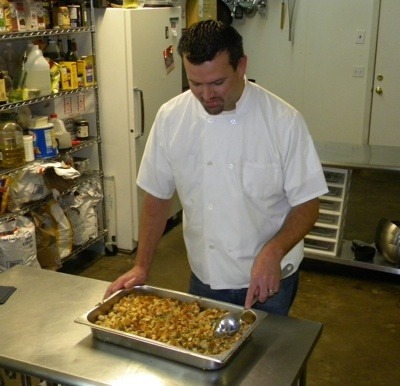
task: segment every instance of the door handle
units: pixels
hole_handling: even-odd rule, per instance
[[[140,133],[135,136],[135,138],[138,138],[144,135],[145,116],[144,111],[144,100],[143,91],[140,89],[136,87],[132,90],[135,92],[139,93],[140,100],[140,104],[141,122],[141,126]]]
[[[376,93],[380,95],[383,93],[383,89],[380,87],[376,87],[375,90]]]

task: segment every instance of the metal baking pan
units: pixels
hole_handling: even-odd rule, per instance
[[[98,315],[107,313],[113,306],[117,302],[123,297],[133,293],[140,295],[150,294],[162,297],[170,297],[185,302],[190,302],[197,301],[202,308],[216,308],[231,311],[239,311],[243,308],[232,304],[195,296],[181,292],[143,285],[126,290],[122,290],[116,293],[91,310],[76,319],[75,322],[90,326],[93,336],[97,339],[115,344],[182,363],[206,370],[215,370],[221,368],[226,365],[239,350],[246,341],[251,338],[252,333],[256,327],[265,317],[268,313],[261,311],[252,309],[255,315],[255,320],[244,333],[242,337],[238,340],[232,348],[217,355],[205,355],[194,352],[150,339],[105,327],[95,325]]]

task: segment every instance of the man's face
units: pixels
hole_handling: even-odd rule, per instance
[[[183,61],[191,91],[200,102],[208,113],[212,115],[220,114],[223,111],[229,111],[235,109],[236,103],[239,99],[243,91],[244,85],[244,75],[246,70],[247,60],[246,56],[241,58],[236,71],[233,68],[229,63],[229,54],[225,51],[216,56],[213,60],[197,65],[192,64],[185,57]]]

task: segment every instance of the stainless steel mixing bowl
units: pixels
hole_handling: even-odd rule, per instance
[[[376,248],[381,255],[389,262],[393,264],[400,265],[400,221],[394,220],[395,221],[390,221],[386,219],[381,219],[379,223],[376,231],[375,240],[375,244]]]
[[[398,265],[400,264],[400,245],[395,245],[387,243],[386,243],[382,245],[382,254],[386,260],[390,262],[391,263]]]

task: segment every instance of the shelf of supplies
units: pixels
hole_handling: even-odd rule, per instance
[[[24,204],[22,204],[20,208],[12,212],[8,212],[0,215],[0,224],[14,219],[38,208],[48,201],[52,194],[51,194],[41,199]],[[71,184],[68,189],[59,192],[61,196],[63,196],[70,193],[79,186],[85,182],[89,181],[93,179],[99,179],[103,177],[102,172],[93,170],[82,173],[80,177],[76,178]]]
[[[355,267],[395,274],[400,274],[400,266],[387,262],[382,255],[377,252],[375,256],[372,260],[368,261],[360,261],[356,260],[353,253],[351,249],[351,241],[343,240],[341,248],[341,252],[336,256],[326,254],[322,254],[321,251],[315,251],[305,250],[305,258],[329,262],[339,264]]]
[[[24,39],[43,36],[62,35],[73,33],[85,33],[94,31],[94,26],[87,26],[83,27],[71,28],[65,29],[67,28],[59,29],[52,29],[32,31],[23,31],[19,32],[1,33],[0,36],[0,40],[9,40]]]
[[[73,251],[66,257],[62,259],[61,263],[65,262],[69,259],[77,255],[81,252],[82,252],[89,247],[97,242],[102,240],[106,237],[107,233],[107,229],[102,229],[104,230],[99,230],[99,234],[96,238],[92,238],[84,244],[79,246],[74,246]]]
[[[0,168],[0,179],[9,176],[9,177],[17,174],[30,165],[37,163],[46,163],[57,159],[59,156],[72,154],[89,147],[93,145],[101,142],[100,138],[94,137],[89,137],[89,139],[82,140],[81,143],[70,148],[69,149],[61,150],[59,155],[55,157],[47,159],[37,159],[23,165],[19,167],[13,168]]]
[[[98,88],[96,84],[92,86],[84,87],[80,87],[76,89],[72,90],[68,90],[60,91],[56,93],[44,96],[16,102],[8,103],[0,106],[0,111],[11,110],[23,106],[35,104],[45,101],[54,99],[68,95],[74,94],[78,94],[86,92],[89,90]]]

